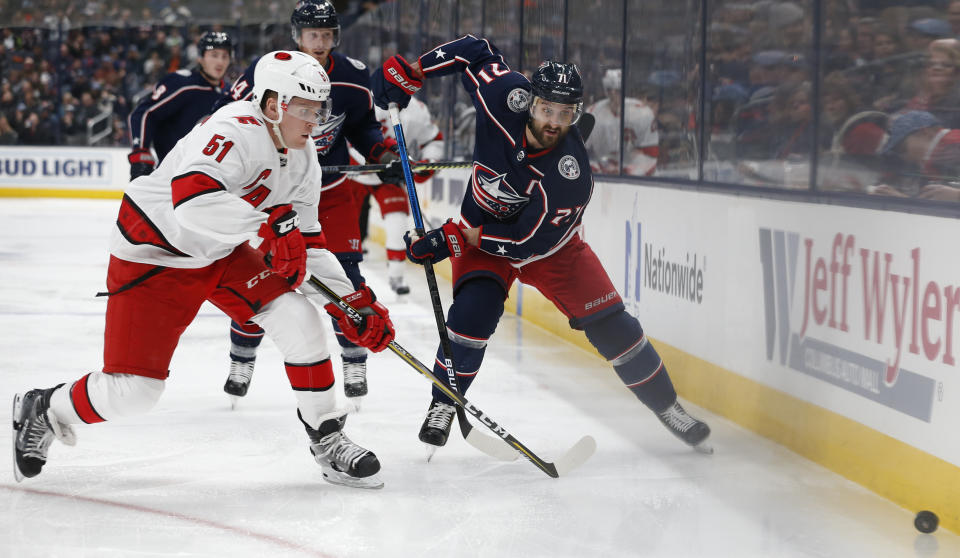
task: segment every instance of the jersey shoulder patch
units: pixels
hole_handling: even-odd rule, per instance
[[[181,76],[188,77],[193,73],[189,70],[185,69],[180,69],[175,72],[175,73]]]
[[[572,180],[579,178],[580,174],[580,168],[576,158],[572,155],[567,154],[563,156],[558,163],[558,171],[560,175],[567,179]]]
[[[367,66],[362,62],[356,59],[347,56],[345,57],[356,69],[361,70],[366,70]]]
[[[525,112],[529,106],[531,98],[529,91],[518,86],[510,91],[507,96],[507,105],[510,110],[517,113]]]

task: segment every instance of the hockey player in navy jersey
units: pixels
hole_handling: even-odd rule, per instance
[[[199,54],[197,68],[192,71],[184,69],[168,74],[155,86],[151,95],[139,103],[130,114],[128,124],[133,149],[128,158],[131,168],[131,180],[150,173],[180,139],[188,133],[202,117],[208,116],[210,106],[223,95],[225,88],[223,78],[230,65],[233,49],[232,38],[225,32],[208,31],[202,35],[197,44]],[[156,158],[151,152],[151,146],[156,153]]]
[[[485,40],[468,35],[429,50],[411,64],[398,55],[389,58],[372,77],[376,103],[384,108],[392,101],[403,107],[426,79],[457,73],[476,108],[476,136],[471,186],[462,203],[460,217],[418,238],[406,237],[408,258],[417,263],[451,258],[454,288],[446,323],[458,385],[465,392],[478,374],[488,340],[500,320],[509,288],[515,279],[536,287],[566,315],[572,328],[582,330],[597,350],[608,360],[626,386],[680,439],[701,451],[711,451],[705,442],[711,431],[706,424],[690,416],[681,406],[665,366],[635,317],[630,316],[597,257],[580,236],[582,215],[592,195],[593,181],[583,140],[574,125],[582,114],[582,83],[576,65],[545,61],[529,80],[521,74],[510,70],[498,49]],[[436,388],[418,437],[424,442],[439,447],[446,443],[455,409],[451,401]],[[440,379],[446,376],[439,348],[434,372]]]
[[[403,182],[403,172],[398,160],[396,141],[383,136],[375,114],[367,66],[360,61],[334,51],[340,42],[340,28],[336,11],[328,0],[299,0],[291,15],[292,37],[301,51],[311,55],[323,66],[331,80],[333,105],[331,118],[313,131],[313,140],[321,166],[345,165],[350,163],[347,141],[370,163],[396,163],[379,175],[381,183]],[[323,173],[319,219],[326,234],[329,250],[335,254],[350,279],[358,286],[365,282],[359,268],[362,255],[359,225],[359,205],[345,174]],[[257,348],[262,340],[263,330],[254,324],[241,324],[233,322],[231,326],[230,372],[223,391],[237,398],[246,394],[252,377]],[[344,390],[347,397],[359,397],[367,394],[366,369],[367,350],[350,342],[338,330],[337,339],[342,348]],[[254,88],[254,61],[225,97],[218,101],[218,106],[230,101],[247,99]]]

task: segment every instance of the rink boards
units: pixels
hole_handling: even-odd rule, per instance
[[[955,220],[890,212],[724,195],[634,184],[598,183],[584,219],[584,236],[603,263],[631,313],[637,316],[660,352],[681,395],[859,483],[909,509],[937,509],[944,525],[960,532],[960,446],[953,427],[960,422],[958,363],[960,348],[960,266],[952,241],[960,235],[960,224]],[[511,292],[511,311],[596,354],[582,333],[567,328],[566,319],[531,286]],[[469,173],[450,170],[420,192],[429,222],[456,216]]]
[[[960,444],[952,426],[960,422],[957,360],[960,356],[960,262],[953,254],[952,239],[960,237],[960,224],[956,220],[872,210],[770,200],[631,184],[598,183],[584,218],[584,236],[601,259],[630,312],[637,316],[660,352],[681,395],[859,483],[911,510],[935,509],[944,526],[960,533]],[[0,150],[0,196],[119,197],[129,172],[123,149],[16,148]],[[532,287],[514,287],[507,309],[596,354],[581,332],[570,330],[564,317]],[[434,225],[457,215],[469,175],[468,171],[447,171],[419,187],[425,216]],[[383,240],[374,220],[373,238]]]

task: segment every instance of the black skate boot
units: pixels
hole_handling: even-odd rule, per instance
[[[231,358],[229,374],[223,388],[226,393],[231,396],[231,408],[235,408],[240,398],[246,395],[251,381],[255,363],[255,359],[243,361]]]
[[[713,454],[713,449],[706,441],[710,434],[710,429],[707,424],[689,415],[683,408],[677,400],[673,405],[657,415],[660,421],[676,436],[697,451],[708,454]]]
[[[360,361],[348,360],[344,357],[343,362],[343,370],[344,392],[346,397],[351,398],[361,397],[367,395],[368,391],[366,376],[366,361]]]
[[[324,479],[331,483],[360,488],[383,488],[383,482],[377,474],[381,467],[379,461],[374,453],[352,442],[342,431],[346,418],[346,414],[323,421],[318,429],[314,430],[302,420],[311,443],[310,451],[321,468]]]
[[[419,434],[419,439],[427,445],[427,449],[428,455],[427,459],[429,462],[437,448],[445,445],[449,436],[451,430],[453,418],[456,411],[455,406],[437,401],[432,401],[422,425]]]
[[[37,476],[46,462],[49,448],[55,436],[65,444],[71,446],[76,444],[76,437],[71,425],[59,423],[56,416],[49,409],[51,393],[65,384],[61,384],[53,388],[31,390],[23,394],[15,395],[13,403],[13,427],[14,475],[17,483],[24,479]]]
[[[398,295],[405,295],[410,293],[410,288],[405,282],[404,276],[400,276],[396,277],[389,277],[389,285],[391,289]]]

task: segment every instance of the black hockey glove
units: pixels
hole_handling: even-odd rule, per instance
[[[405,177],[402,164],[397,154],[392,151],[385,151],[380,159],[380,163],[388,164],[386,169],[377,173],[379,180],[383,183],[388,184],[405,185]]]
[[[132,151],[128,156],[128,161],[130,164],[130,177],[131,181],[140,176],[151,174],[156,166],[156,160],[148,149],[139,148]]]

